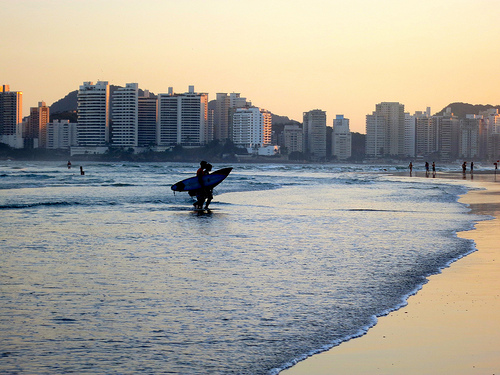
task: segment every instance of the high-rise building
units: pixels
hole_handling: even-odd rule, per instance
[[[326,158],[326,112],[319,109],[316,109],[303,113],[303,124],[304,146],[306,152],[309,153],[313,160],[320,160]]]
[[[19,148],[23,148],[22,127],[22,92],[11,92],[9,85],[4,85],[0,87],[0,142],[7,144],[12,147]]]
[[[157,113],[157,100],[156,96],[152,95],[146,90],[143,95],[138,97],[138,145],[141,147],[147,147],[155,145],[157,140],[156,141]]]
[[[458,157],[459,135],[459,131],[460,123],[458,117],[453,115],[451,108],[447,108],[442,115],[437,116],[433,116],[433,121],[435,122],[438,134],[438,147],[440,160],[445,161],[450,161],[454,160]]]
[[[46,148],[51,149],[68,149],[72,146],[77,146],[77,123],[70,123],[69,120],[53,120],[53,122],[47,124],[46,131]]]
[[[237,108],[233,116],[233,140],[234,144],[248,148],[258,148],[270,145],[271,141],[272,121],[270,112],[256,107],[249,108]]]
[[[298,125],[285,125],[283,130],[284,146],[287,150],[288,154],[295,152],[303,152],[303,135],[302,128]]]
[[[209,131],[207,128],[208,112],[208,94],[204,93],[196,93],[193,86],[189,86],[189,91],[182,94],[174,94],[171,87],[168,94],[159,94],[158,101],[157,146],[172,146],[176,145],[189,146],[199,146],[208,143],[212,139],[208,139]]]
[[[46,106],[46,103],[42,101],[38,103],[38,107],[31,107],[28,122],[24,136],[25,140],[32,140],[30,143],[32,147],[47,148],[47,136],[46,131],[50,116],[50,108]]]
[[[221,140],[223,141],[231,138],[230,129],[230,117],[229,113],[230,107],[230,98],[227,93],[217,93],[214,114],[214,139]]]
[[[77,141],[79,146],[86,147],[107,146],[109,141],[109,85],[107,81],[98,81],[95,85],[91,82],[85,82],[80,87],[77,95],[78,111]]]
[[[121,87],[115,90],[112,99],[113,108],[112,117],[112,128],[111,137],[112,145],[118,147],[129,147],[133,148],[138,146],[138,83],[127,83],[125,87]]]
[[[228,139],[232,139],[232,125],[233,115],[237,108],[248,108],[252,106],[251,102],[247,101],[247,98],[241,97],[240,93],[230,93],[229,95],[226,93],[217,93],[213,121],[214,134],[213,139],[224,141]]]
[[[387,121],[386,117],[379,113],[375,111],[370,115],[366,115],[366,156],[373,158],[377,158],[382,157],[386,154],[386,138],[387,134],[386,130],[387,126]]]
[[[414,115],[415,120],[416,142],[416,155],[421,156],[426,156],[434,154],[438,151],[439,144],[437,124],[430,114],[430,108],[428,108],[426,112],[417,111]]]
[[[415,122],[416,118],[409,113],[405,111],[405,155],[412,157],[416,157],[416,126]]]
[[[344,119],[344,115],[336,115],[336,117],[333,121],[332,142],[332,156],[334,156],[339,160],[345,160],[351,157],[351,133],[349,127],[349,119],[345,118]]]
[[[406,136],[404,105],[397,102],[383,102],[376,105],[376,109],[371,115],[367,115],[366,122],[366,152],[368,156],[375,157],[380,157],[385,155],[406,156],[405,143],[405,134]]]
[[[481,129],[483,122],[482,116],[474,115],[466,115],[466,118],[460,120],[459,137],[459,157],[467,159],[471,159],[480,157],[480,141]]]

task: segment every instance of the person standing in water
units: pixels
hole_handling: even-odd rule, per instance
[[[412,172],[413,166],[411,160],[408,167],[410,172],[410,178],[412,176]]]
[[[437,176],[436,175],[436,165],[434,161],[433,160],[432,167],[433,177]]]

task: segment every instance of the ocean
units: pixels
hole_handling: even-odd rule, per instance
[[[193,163],[83,163],[85,175],[81,177],[77,161],[70,170],[64,162],[36,162],[0,161],[0,373],[34,374],[276,374],[300,360],[362,334],[376,323],[376,318],[404,305],[407,297],[420,289],[429,275],[437,273],[453,261],[475,250],[473,242],[456,237],[456,232],[471,229],[478,219],[457,198],[473,187],[467,181],[399,176],[391,173],[405,171],[407,166],[359,165],[214,164],[214,169],[234,167],[227,179],[215,189],[210,212],[196,212],[187,193],[173,193],[169,186],[194,174],[198,166]]]

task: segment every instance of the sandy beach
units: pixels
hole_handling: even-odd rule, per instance
[[[429,281],[419,292],[408,299],[408,305],[379,319],[377,324],[364,336],[346,342],[326,352],[313,356],[282,372],[286,375],[359,374],[500,374],[500,219],[500,184],[493,174],[474,175],[474,183],[487,190],[474,190],[461,197],[460,201],[469,205],[473,213],[494,216],[494,220],[485,220],[477,223],[474,230],[458,233],[461,237],[475,240],[477,251],[453,263],[440,274],[429,277]],[[445,178],[462,178],[462,174],[447,174]]]

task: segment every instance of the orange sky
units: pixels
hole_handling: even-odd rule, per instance
[[[138,81],[140,88],[157,93],[166,92],[171,85],[176,92],[184,92],[193,84],[196,91],[209,93],[209,99],[215,99],[216,92],[239,92],[258,106],[300,121],[303,112],[318,108],[327,111],[329,126],[337,113],[351,119],[351,130],[365,133],[365,116],[373,111],[377,102],[400,101],[410,113],[430,107],[433,113],[456,101],[478,104],[500,104],[499,44],[500,40],[500,0],[308,0],[274,0],[270,1],[208,0],[0,0],[2,19],[0,26],[1,35],[0,84],[9,84],[12,91],[23,91],[23,112],[28,115],[30,107],[43,100],[49,105],[77,88],[85,81],[106,80],[115,85]]]

